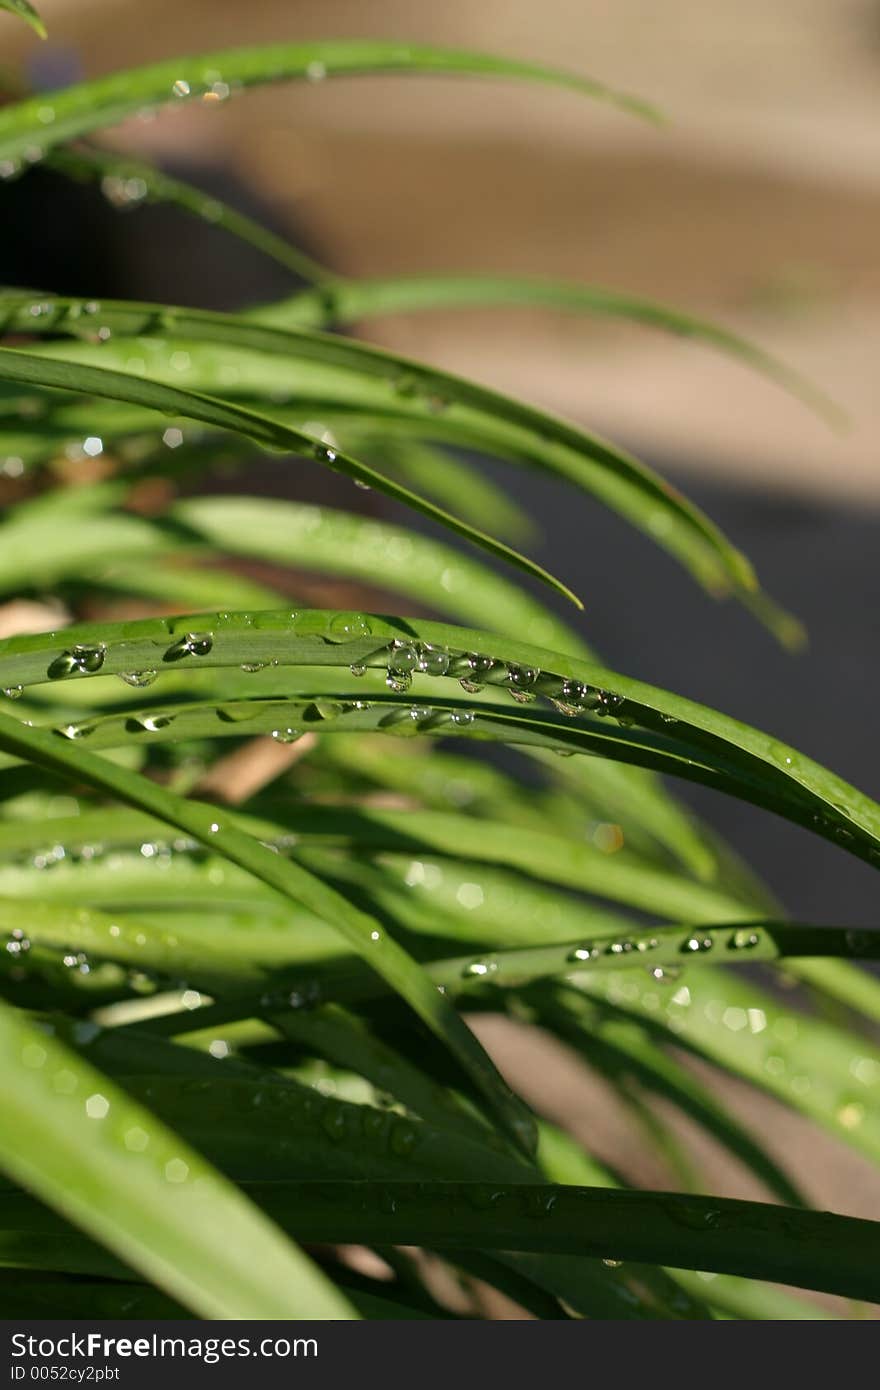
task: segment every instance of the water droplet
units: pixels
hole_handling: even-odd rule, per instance
[[[649,972],[652,979],[659,983],[670,983],[679,978],[681,973],[680,967],[672,965],[668,965],[662,966],[658,965],[651,968]]]
[[[759,945],[760,937],[758,933],[752,930],[746,929],[738,929],[733,934],[729,941],[729,945],[733,950],[751,949]]]
[[[145,669],[126,672],[119,672],[119,677],[124,683],[134,688],[145,688],[149,686],[157,679],[158,673],[156,669]]]
[[[488,656],[475,652],[465,653],[465,655],[463,659],[468,670],[476,676],[486,676],[490,673],[495,665],[494,659]]]
[[[351,706],[342,702],[321,698],[314,700],[306,712],[306,718],[314,718],[315,715],[322,720],[328,721],[335,719],[349,710]]]
[[[419,654],[417,648],[409,643],[395,639],[391,645],[388,666],[390,670],[397,672],[411,672],[419,666]]]
[[[339,613],[332,618],[329,624],[329,632],[333,637],[348,638],[354,638],[369,637],[372,632],[371,626],[366,616],[360,613]]]
[[[110,1102],[102,1094],[96,1093],[88,1097],[85,1103],[85,1108],[87,1116],[91,1119],[104,1119],[110,1111]]]
[[[52,661],[47,670],[47,676],[51,679],[58,679],[75,673],[86,674],[93,674],[100,670],[104,662],[106,650],[104,645],[78,644]]]
[[[365,663],[351,663],[350,672],[352,676],[359,678],[365,675],[367,668]]]
[[[507,679],[511,687],[511,693],[515,698],[524,696],[528,699],[532,698],[531,692],[537,681],[539,673],[537,669],[526,666],[509,665],[507,669]]]
[[[418,1144],[419,1133],[415,1125],[403,1120],[395,1120],[391,1126],[388,1139],[388,1144],[392,1153],[400,1157],[405,1157],[411,1154]]]
[[[748,1015],[745,1009],[733,1006],[724,1009],[721,1020],[724,1026],[735,1032],[740,1031],[748,1026]]]
[[[104,663],[106,648],[103,644],[89,645],[82,644],[73,647],[71,653],[75,665],[79,670],[91,674],[100,670]]]
[[[591,943],[585,943],[573,949],[567,956],[568,961],[573,962],[583,962],[598,957],[600,954],[599,948]]]
[[[435,676],[441,676],[447,673],[450,663],[450,654],[446,648],[424,644],[418,650],[418,670],[423,673]]]
[[[191,95],[191,88],[189,82],[181,78],[175,81],[172,85],[172,94],[180,99]]]
[[[473,724],[475,717],[473,711],[467,710],[453,710],[450,715],[451,722],[460,727],[465,727]]]
[[[346,1135],[346,1113],[339,1105],[331,1104],[324,1107],[319,1116],[319,1122],[322,1130],[331,1141],[338,1142],[344,1139]]]
[[[21,1057],[22,1063],[30,1069],[40,1069],[45,1063],[48,1058],[48,1054],[45,1048],[36,1043],[29,1043],[24,1046],[22,1050]]]
[[[57,732],[69,739],[79,739],[89,736],[94,730],[96,726],[93,724],[86,723],[82,724],[69,724],[60,728]]]
[[[292,743],[302,736],[302,730],[292,727],[272,729],[271,736],[276,742],[285,744]]]
[[[23,688],[20,684],[4,688],[3,693],[6,697],[12,700],[15,700],[20,698],[23,692]]]
[[[126,728],[132,732],[143,731],[154,733],[169,726],[174,720],[176,716],[170,713],[158,713],[154,715],[143,714],[126,721]]]
[[[602,1263],[606,1268],[617,1269],[623,1266],[623,1261],[611,1258],[603,1258]]]
[[[684,948],[685,950],[696,953],[706,952],[712,949],[714,944],[712,936],[700,934],[693,934],[686,942]]]
[[[176,661],[191,655],[202,657],[207,655],[211,652],[213,645],[213,636],[209,633],[198,633],[188,632],[165,651],[163,658],[166,662]]]
[[[493,960],[483,958],[474,960],[465,965],[461,972],[463,978],[476,978],[483,979],[495,972],[498,968],[498,962]]]
[[[545,1218],[550,1216],[557,1202],[557,1194],[552,1192],[548,1193],[540,1190],[530,1190],[524,1187],[519,1194],[521,1210],[525,1216],[535,1218]]]
[[[595,708],[599,701],[598,693],[585,683],[574,680],[565,680],[559,693],[563,702],[569,706],[574,707],[578,710]]]
[[[836,1117],[839,1123],[846,1129],[854,1129],[861,1125],[865,1115],[865,1106],[858,1101],[847,1101],[836,1111]]]
[[[412,680],[411,674],[407,672],[398,672],[389,671],[386,676],[386,686],[395,693],[401,694],[407,692],[411,686]]]
[[[598,701],[596,709],[596,714],[601,717],[605,717],[612,714],[622,706],[624,702],[624,697],[607,691],[600,690],[596,692]]]

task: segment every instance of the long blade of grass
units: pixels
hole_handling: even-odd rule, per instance
[[[220,428],[242,432],[268,448],[308,455],[336,471],[383,492],[427,516],[556,589],[581,608],[581,601],[560,581],[516,551],[478,530],[343,452],[315,442],[314,438],[257,412],[207,396],[150,381],[131,374],[0,348],[0,379],[41,385],[74,392],[87,392],[115,400],[133,402],[167,414],[183,415]]]
[[[547,1251],[639,1261],[760,1278],[866,1300],[880,1301],[880,1274],[877,1263],[878,1222],[730,1199],[588,1188],[520,1185],[506,1190],[491,1184],[430,1183],[330,1183],[246,1185],[280,1224],[304,1239],[366,1242],[393,1236],[394,1243]]]
[[[0,1005],[0,1054],[2,1058],[4,1123],[0,1131],[0,1160],[6,1171],[130,1264],[205,1318],[309,1317],[342,1319],[353,1315],[347,1303],[317,1270],[193,1150],[103,1075],[16,1011]]]
[[[171,522],[232,553],[252,555],[275,562],[290,561],[325,572],[345,574],[436,602],[453,616],[489,624],[499,630],[588,655],[583,642],[542,606],[506,581],[447,547],[379,521],[314,507],[254,498],[190,498],[171,509]],[[0,583],[19,584],[22,568],[28,568],[36,581],[63,578],[86,562],[98,581],[136,592],[198,599],[201,591],[210,596],[210,579],[190,569],[167,571],[121,563],[117,551],[133,543],[146,552],[158,549],[173,555],[179,532],[170,535],[157,525],[126,515],[80,515],[85,487],[73,493],[78,502],[77,526],[58,525],[60,504],[47,508],[42,498],[14,510],[4,528]],[[624,809],[628,839],[642,826],[702,877],[712,876],[714,857],[670,798],[640,770],[607,764],[592,767],[588,781],[594,799],[600,779],[611,799],[612,815]],[[248,587],[233,575],[223,581],[229,596]],[[259,593],[243,600],[261,607]],[[98,488],[94,506],[99,505],[105,489]],[[376,768],[389,770],[386,755]],[[459,768],[455,781],[460,788],[462,772]]]
[[[525,591],[450,546],[376,518],[282,500],[230,495],[187,498],[173,504],[168,519],[224,553],[257,557],[264,560],[343,576],[385,588],[477,626],[523,636],[554,649],[586,650],[584,643],[566,624]]]
[[[537,306],[568,313],[597,315],[630,320],[714,347],[771,379],[806,404],[830,424],[839,427],[844,419],[841,409],[810,381],[751,342],[716,324],[680,312],[668,306],[588,284],[533,277],[449,273],[438,275],[419,275],[336,282],[329,290],[301,292],[287,299],[248,311],[248,317],[282,328],[297,326],[315,328],[354,324],[373,317],[430,310],[490,306]]]
[[[0,160],[18,161],[35,145],[44,151],[86,133],[118,123],[148,108],[191,101],[221,102],[239,88],[294,79],[318,82],[330,77],[394,73],[421,75],[442,74],[524,80],[568,89],[576,93],[608,102],[634,115],[656,121],[657,113],[647,104],[586,77],[527,62],[434,47],[377,40],[328,40],[302,44],[278,44],[232,49],[162,62],[118,73],[23,101],[0,112]],[[16,2],[20,13],[24,7],[22,0]]]
[[[40,16],[34,7],[26,0],[0,0],[0,8],[21,18],[42,39],[47,39],[47,30]]]
[[[82,362],[114,361],[120,366],[131,353],[111,335],[158,337],[160,349],[172,339],[190,343],[209,342],[214,350],[226,346],[331,370],[329,380],[345,391],[344,372],[349,372],[357,388],[356,407],[410,417],[444,432],[461,420],[471,441],[564,478],[597,497],[674,554],[710,591],[752,593],[758,586],[750,564],[694,505],[633,457],[559,419],[459,377],[349,339],[302,330],[281,330],[205,311],[105,302],[88,306],[82,301],[5,295],[2,301],[6,331],[83,333],[104,330],[97,354],[86,345],[52,347],[53,355]],[[188,364],[167,353],[166,377],[181,380],[196,361],[191,351]],[[2,376],[39,385],[64,385],[56,379],[21,376],[20,369]],[[150,405],[134,388],[147,384],[138,377],[131,394],[115,397]],[[286,364],[283,379],[290,399],[298,396]],[[242,422],[215,420],[207,422],[249,433]],[[261,392],[269,388],[264,369],[255,364]],[[68,377],[68,389],[100,391]],[[162,371],[161,355],[152,353],[149,371]],[[238,352],[239,391],[246,364]]]
[[[144,777],[117,766],[100,757],[69,746],[51,734],[27,726],[0,713],[0,745],[44,767],[84,781],[192,835],[293,901],[302,903],[342,933],[357,952],[362,953],[452,1051],[508,1134],[528,1150],[533,1129],[527,1109],[503,1082],[493,1064],[447,1000],[443,998],[406,951],[383,930],[380,924],[304,869],[267,849],[251,837],[220,822],[214,807],[186,801]]]
[[[224,202],[146,162],[113,152],[78,145],[74,147],[53,149],[43,162],[52,169],[80,182],[98,180],[110,203],[121,210],[128,210],[149,203],[169,203],[213,226],[219,227],[270,257],[294,274],[315,284],[336,281],[331,272],[320,265],[290,242]]]
[[[549,746],[593,752],[675,772],[770,808],[872,863],[880,862],[880,806],[838,777],[790,747],[749,726],[689,700],[584,661],[504,637],[435,622],[308,609],[299,613],[226,614],[80,627],[64,633],[12,638],[0,644],[0,688],[87,676],[89,669],[72,654],[75,646],[96,646],[96,666],[105,674],[274,662],[343,668],[365,662],[379,674],[405,661],[408,677],[417,665],[422,647],[445,649],[446,675],[422,678],[428,700],[461,672],[473,675],[499,689],[448,701],[450,717],[431,728],[431,716],[407,721],[419,731],[479,737],[491,727],[504,728],[507,741],[527,740],[530,729],[553,731]],[[432,708],[408,689],[400,693],[359,690],[351,677],[336,689],[342,705],[320,699],[303,712],[313,726],[364,731],[390,712],[394,723],[402,707]],[[500,702],[509,693],[537,697],[534,705]],[[258,716],[260,701],[244,701],[241,714]],[[557,712],[542,701],[562,703],[573,713]],[[188,646],[187,636],[203,632],[205,641]],[[290,681],[283,670],[272,677]]]
[[[870,1043],[834,1025],[785,1007],[764,989],[728,971],[722,976],[710,968],[689,972],[664,990],[635,970],[619,974],[597,971],[572,976],[564,989],[566,998],[575,1010],[578,990],[611,1006],[615,1011],[636,1017],[659,1039],[674,1033],[677,1046],[685,1047],[766,1090],[876,1161],[880,1152],[880,1059]]]

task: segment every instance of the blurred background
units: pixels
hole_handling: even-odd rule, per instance
[[[840,437],[762,379],[705,349],[633,327],[542,312],[500,310],[411,315],[369,324],[371,338],[532,400],[627,445],[686,489],[752,558],[768,590],[807,623],[811,645],[803,655],[785,654],[744,612],[708,601],[663,554],[606,512],[522,471],[495,470],[539,522],[546,539],[530,547],[586,599],[581,629],[613,667],[702,700],[785,738],[880,797],[880,748],[876,735],[880,665],[880,380],[880,0],[543,0],[451,0],[429,7],[402,0],[266,0],[244,7],[229,0],[42,0],[51,41],[37,45],[23,25],[4,24],[0,65],[6,78],[44,89],[130,65],[234,44],[372,35],[488,50],[569,67],[658,102],[671,119],[662,131],[548,88],[442,79],[355,79],[257,90],[211,110],[188,106],[119,127],[104,142],[149,157],[261,219],[345,275],[472,269],[566,277],[666,301],[739,330],[814,378],[846,409],[852,424]],[[0,251],[4,281],[54,290],[234,307],[291,293],[297,281],[257,253],[176,211],[151,206],[120,216],[92,189],[64,186],[39,170],[3,191]],[[876,879],[850,857],[760,812],[686,787],[681,792],[763,873],[790,912],[813,922],[876,923]],[[393,505],[330,482],[322,484],[325,500],[394,515]],[[834,1183],[837,1210],[858,1209],[859,1174],[843,1158]],[[770,1102],[779,1143],[798,1142],[803,1126]]]

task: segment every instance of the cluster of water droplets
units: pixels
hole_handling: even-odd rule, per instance
[[[178,76],[171,85],[170,94],[177,101],[198,100],[205,105],[213,105],[225,102],[243,85],[239,78],[231,78],[227,79],[219,69],[205,69],[198,75]]]
[[[502,689],[517,703],[528,704],[540,696],[547,699],[557,711],[569,718],[589,714],[599,717],[614,715],[622,725],[635,722],[624,708],[626,702],[623,696],[526,665],[498,660],[487,654],[472,651],[464,652],[407,639],[395,638],[389,645],[386,656],[386,684],[393,693],[402,694],[409,690],[416,674],[456,677],[465,693],[478,694],[488,685]],[[366,663],[358,662],[353,667],[353,673],[360,675],[366,670]]]

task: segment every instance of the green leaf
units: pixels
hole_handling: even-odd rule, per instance
[[[870,1043],[836,1026],[785,1007],[765,990],[736,974],[708,969],[688,970],[682,980],[664,988],[634,970],[620,973],[587,970],[571,978],[564,988],[566,1001],[576,1011],[578,990],[611,1006],[616,1012],[637,1017],[658,1039],[674,1032],[676,1046],[687,1048],[755,1084],[811,1118],[876,1162],[880,1154],[880,1056]]]
[[[273,499],[225,496],[186,499],[170,508],[170,521],[229,554],[240,554],[377,583],[410,599],[414,597],[456,618],[587,657],[591,653],[582,639],[547,609],[503,577],[447,546],[381,520]],[[594,763],[587,776],[577,779],[582,793],[589,788],[594,803],[625,819],[628,839],[641,829],[703,878],[713,878],[717,859],[681,809],[651,776],[639,769]],[[420,784],[431,771],[420,765],[418,776]],[[508,783],[505,796],[508,801],[514,788]],[[383,753],[381,766],[388,768],[387,754]]]
[[[377,1239],[403,1244],[552,1252],[638,1261],[766,1279],[867,1300],[880,1301],[880,1274],[877,1264],[878,1223],[837,1215],[721,1198],[573,1187],[519,1185],[506,1189],[495,1184],[328,1182],[303,1184],[246,1185],[277,1221],[300,1239],[371,1243]]]
[[[442,505],[453,509],[471,523],[518,544],[533,540],[541,532],[533,515],[504,487],[487,478],[470,459],[454,455],[447,449],[418,439],[395,436],[380,427],[377,431],[366,426],[360,434],[348,426],[343,431],[354,452],[367,463],[401,479]]]
[[[331,40],[300,44],[279,44],[234,49],[166,61],[104,77],[18,103],[0,112],[0,160],[19,160],[34,143],[46,150],[89,132],[116,124],[146,108],[199,100],[217,103],[239,88],[290,79],[318,82],[327,77],[367,75],[378,73],[445,74],[523,80],[547,84],[608,102],[630,113],[656,122],[658,114],[648,104],[585,77],[526,62],[426,46],[374,40]],[[25,5],[19,0],[17,8],[21,13]]]
[[[703,1128],[740,1161],[781,1201],[795,1205],[808,1205],[797,1186],[745,1124],[732,1115],[689,1069],[658,1045],[658,1037],[640,1026],[635,1020],[614,1015],[568,990],[552,987],[530,988],[510,1005],[513,1015],[524,1007],[535,1010],[543,1025],[580,1053],[584,1062],[619,1086],[622,1079],[635,1077],[640,1087],[674,1105]],[[595,1184],[596,1177],[570,1176],[551,1171],[547,1175],[553,1180]]]
[[[229,495],[187,498],[172,505],[169,518],[217,550],[360,580],[438,608],[473,625],[525,636],[546,646],[584,650],[584,645],[578,636],[532,596],[468,556],[444,544],[380,519],[277,499]]]
[[[0,745],[44,767],[80,779],[192,835],[290,899],[303,904],[338,930],[413,1008],[431,1030],[447,1044],[509,1134],[528,1150],[533,1126],[524,1104],[509,1090],[484,1051],[448,1002],[443,998],[413,960],[376,921],[298,865],[273,853],[249,836],[222,823],[214,807],[185,800],[144,777],[114,765],[98,756],[67,745],[50,733],[25,726],[21,722],[0,713]]]
[[[714,347],[772,380],[806,404],[829,423],[839,428],[845,419],[842,410],[811,382],[754,344],[716,324],[679,312],[673,308],[597,286],[531,277],[449,273],[335,282],[329,289],[301,292],[287,299],[248,311],[247,317],[281,328],[300,327],[319,328],[357,323],[365,319],[399,313],[478,306],[538,306],[568,313],[583,313],[627,319]]]
[[[582,608],[581,602],[565,585],[516,551],[486,535],[399,484],[340,451],[317,443],[312,437],[264,415],[212,397],[149,381],[131,374],[0,348],[0,379],[48,386],[68,391],[90,392],[97,396],[136,403],[167,414],[179,414],[247,435],[268,448],[309,454],[327,466],[405,503],[474,543],[546,583]]]
[[[880,863],[880,806],[828,770],[768,735],[706,707],[579,659],[504,637],[424,620],[307,609],[300,613],[225,614],[73,628],[64,633],[12,638],[0,643],[0,689],[85,675],[71,654],[73,646],[92,643],[100,648],[100,670],[105,674],[148,670],[278,663],[345,668],[366,662],[378,675],[395,665],[398,642],[413,670],[419,659],[417,648],[444,649],[448,659],[445,676],[414,676],[423,695],[406,690],[397,695],[346,675],[297,697],[299,719],[324,730],[362,732],[380,727],[457,737],[494,738],[601,755],[673,773],[773,810],[869,862]],[[283,711],[249,699],[218,717],[215,724],[236,722],[240,733],[262,731],[259,717],[281,720]],[[477,678],[490,688],[464,699],[441,694],[459,674],[473,676],[473,655],[485,663]],[[186,633],[204,633],[211,639],[202,655],[186,649]],[[293,684],[290,672],[272,669],[267,680]],[[510,692],[535,698],[533,704],[508,703]],[[264,690],[259,672],[248,678],[255,693]],[[146,744],[156,735],[144,726],[137,736]],[[402,714],[410,708],[426,712],[413,719]]]
[[[148,203],[171,203],[210,225],[219,227],[267,255],[293,273],[316,284],[332,280],[331,274],[284,238],[211,195],[149,164],[118,153],[80,146],[53,149],[44,162],[52,169],[78,181],[99,181],[105,195],[113,206],[125,211]]]
[[[40,16],[34,7],[26,0],[0,0],[0,10],[4,10],[13,14],[24,20],[41,39],[47,39],[47,30]]]
[[[0,1133],[0,1161],[5,1170],[136,1269],[205,1318],[345,1318],[353,1315],[347,1304],[317,1270],[193,1150],[111,1082],[50,1035],[7,1006],[0,1006],[0,1055],[2,1059],[4,1124]]]
[[[83,334],[101,328],[103,336],[98,346],[60,344],[41,350],[40,363],[49,355],[82,363],[111,362],[124,367],[132,345],[112,339],[142,335],[151,374],[196,387],[190,395],[218,389],[223,349],[234,346],[238,395],[250,376],[257,396],[276,390],[315,413],[315,401],[303,401],[303,392],[318,386],[346,408],[367,413],[372,421],[399,418],[429,436],[467,443],[555,474],[597,497],[676,556],[710,592],[751,594],[758,587],[750,564],[697,508],[640,462],[610,444],[550,415],[459,377],[337,335],[271,328],[233,316],[156,306],[6,295],[0,300],[7,332],[57,332]],[[130,394],[86,384],[86,378],[25,376],[20,363],[9,364],[1,378],[91,391],[150,406],[146,380],[128,375]],[[265,439],[266,419],[261,417],[263,436],[256,436],[246,422],[255,413],[238,406],[239,414],[205,421],[279,445],[276,435]],[[271,376],[272,358],[287,359],[276,380]],[[187,410],[167,396],[156,408]],[[272,413],[277,431],[284,407],[273,403]],[[292,390],[290,360],[298,361],[297,378]],[[180,342],[191,345],[183,358],[178,355]]]
[[[31,1280],[19,1270],[2,1271],[11,1277],[9,1282],[0,1279],[4,1303],[12,1318],[51,1319],[63,1308],[67,1318],[84,1320],[121,1319],[181,1319],[191,1316],[181,1305],[152,1289],[130,1282],[65,1278],[60,1274],[43,1274]]]

